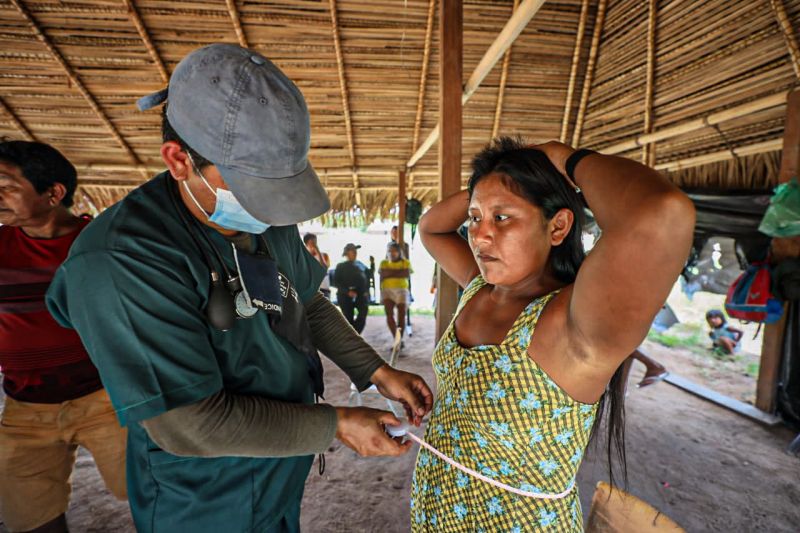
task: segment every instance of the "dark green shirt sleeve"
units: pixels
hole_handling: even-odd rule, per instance
[[[222,378],[209,337],[208,326],[203,313],[204,301],[190,274],[153,257],[141,257],[127,252],[102,250],[80,253],[69,258],[56,273],[46,298],[49,311],[61,325],[77,330],[93,362],[98,369],[122,425],[151,418],[176,407],[196,402],[219,391],[223,385]]]
[[[315,297],[307,306],[307,316],[311,330],[314,344],[318,349],[346,373],[355,386],[361,391],[370,386],[370,380],[375,371],[386,363],[380,356],[353,328],[347,321],[337,307],[321,294],[317,293]]]
[[[290,244],[290,248],[294,261],[294,277],[293,282],[300,298],[303,303],[309,302],[318,292],[323,279],[327,274],[325,269],[308,251],[303,244],[297,225],[283,228],[292,234],[286,236]]]
[[[337,411],[328,404],[305,405],[277,401],[255,396],[229,394],[223,390],[199,402],[174,409],[141,423],[152,440],[161,448],[174,455],[185,456],[210,457],[238,456],[243,457],[285,457],[324,453],[337,433]]]

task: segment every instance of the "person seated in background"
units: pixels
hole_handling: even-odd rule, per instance
[[[394,244],[399,244],[398,226],[394,225],[391,229],[390,233],[391,239],[387,246],[387,257],[389,257],[389,251],[390,247]],[[410,259],[410,251],[408,243],[404,241],[402,245],[402,250],[403,258]]]
[[[399,330],[402,337],[405,332],[405,324],[406,314],[409,298],[409,279],[411,271],[410,261],[402,255],[401,248],[398,243],[391,243],[389,247],[389,258],[380,263],[381,291],[381,300],[385,308],[387,324],[393,338]],[[397,311],[397,317],[395,320],[395,307]]]
[[[306,248],[309,252],[326,270],[326,274],[322,281],[320,288],[320,292],[327,298],[330,299],[331,292],[329,276],[328,277],[327,272],[330,267],[330,258],[328,254],[323,252],[319,249],[316,235],[312,233],[308,233],[304,235],[303,240]]]
[[[725,355],[729,355],[739,351],[741,348],[740,341],[743,335],[742,331],[727,325],[727,321],[723,312],[717,309],[711,309],[706,314],[706,319],[711,329],[709,336],[712,340],[712,349]]]
[[[345,247],[342,254],[346,259],[337,265],[334,275],[334,284],[337,289],[337,302],[347,320],[360,335],[365,327],[369,304],[369,285],[366,274],[367,266],[357,259],[358,250],[362,247],[349,242]]]
[[[66,512],[71,490],[71,475],[79,445],[89,450],[109,490],[119,499],[126,499],[125,455],[126,431],[120,426],[97,370],[91,361],[77,333],[58,325],[46,308],[45,293],[55,273],[64,261],[73,242],[91,220],[75,216],[70,212],[77,183],[76,169],[62,154],[47,144],[11,140],[0,144],[0,328],[0,368],[4,374],[3,387],[6,395],[0,428],[0,520],[12,531],[67,532]]]

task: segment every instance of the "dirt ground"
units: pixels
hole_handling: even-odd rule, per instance
[[[784,427],[768,429],[664,383],[642,390],[631,387],[627,401],[627,426],[628,490],[671,517],[690,532],[800,532],[800,460],[783,452],[794,434]],[[362,459],[337,442],[328,451],[326,472],[320,477],[315,466],[307,481],[302,516],[303,531],[312,533],[357,532],[391,533],[409,531],[408,505],[411,474],[416,450],[399,459]],[[90,456],[81,453],[74,475],[74,493],[68,517],[72,532],[133,532],[126,504],[114,501],[105,491]],[[433,320],[428,317],[414,317],[415,333],[407,342],[399,367],[419,373],[433,384],[430,356],[433,345]],[[579,472],[581,496],[586,514],[595,483],[608,477],[602,450],[590,451]],[[327,364],[327,399],[335,404],[347,404],[350,383],[339,370]],[[365,337],[385,356],[391,343],[381,317],[370,317]],[[681,374],[690,366],[683,357],[672,357],[669,348],[656,354],[674,373]],[[366,403],[380,408],[386,403],[374,397]],[[641,377],[641,369],[635,366],[631,379],[635,383]],[[658,347],[645,346],[653,352]]]

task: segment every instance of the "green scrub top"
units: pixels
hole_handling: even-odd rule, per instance
[[[232,394],[255,395],[288,402],[313,403],[314,398],[307,360],[292,345],[272,332],[267,314],[260,310],[253,318],[237,320],[232,330],[222,332],[207,324],[204,312],[209,297],[210,272],[205,260],[175,209],[169,188],[177,186],[166,172],[141,186],[89,224],[72,246],[68,258],[57,272],[46,297],[49,309],[59,323],[77,330],[106,387],[121,424],[128,426],[127,475],[129,501],[138,532],[210,532],[269,531],[298,521],[299,504],[313,456],[282,458],[204,458],[175,456],[157,447],[138,422],[207,397],[223,389]],[[326,272],[304,248],[296,226],[270,227],[264,234],[273,257],[305,303],[315,295]],[[231,269],[235,270],[231,244],[213,229],[194,225],[195,231],[206,231]],[[197,233],[198,241],[206,248],[209,244]],[[207,248],[216,268],[216,256]]]

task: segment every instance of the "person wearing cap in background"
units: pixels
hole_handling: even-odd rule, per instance
[[[169,99],[163,114],[161,155],[168,168],[103,213],[81,233],[55,277],[46,298],[55,320],[78,331],[105,385],[121,423],[128,427],[128,495],[138,532],[299,531],[300,500],[314,454],[325,452],[335,436],[362,455],[400,455],[409,449],[386,435],[383,425],[399,423],[391,413],[363,408],[342,408],[314,402],[324,392],[318,349],[342,368],[361,391],[373,383],[386,396],[405,403],[410,420],[417,425],[432,405],[432,393],[420,377],[388,367],[318,290],[325,271],[302,244],[296,224],[327,212],[330,202],[307,158],[310,134],[309,115],[301,92],[278,68],[261,55],[235,45],[217,44],[195,50],[177,65],[167,89],[140,100],[140,109],[151,108]]]
[[[334,274],[334,284],[337,289],[337,302],[350,325],[360,334],[365,327],[369,306],[369,284],[366,273],[368,269],[362,262],[357,259],[357,250],[362,247],[349,242],[344,248],[342,255],[345,259],[337,265]]]

